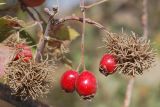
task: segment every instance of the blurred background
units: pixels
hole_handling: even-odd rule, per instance
[[[71,94],[67,94],[61,90],[59,82],[60,77],[68,68],[63,65],[58,65],[58,68],[55,72],[55,77],[54,75],[55,82],[53,90],[48,94],[46,98],[39,99],[44,102],[53,106],[54,107],[122,107],[126,89],[128,78],[122,75],[117,73],[113,75],[106,77],[104,76],[98,71],[99,67],[99,62],[102,56],[105,52],[104,48],[97,48],[103,45],[102,40],[104,33],[99,31],[98,29],[90,25],[86,25],[85,46],[85,60],[87,69],[94,72],[98,81],[98,88],[97,93],[95,97],[92,101],[85,101],[80,98],[76,93]],[[86,11],[86,16],[98,22],[103,24],[109,31],[114,32],[121,32],[123,28],[123,32],[131,33],[133,30],[136,34],[143,35],[143,31],[141,22],[142,12],[142,0],[109,0],[109,1],[94,7]],[[132,99],[130,107],[160,107],[160,66],[157,65],[160,63],[159,57],[157,57],[157,62],[158,64],[149,71],[147,71],[141,76],[137,76],[134,86]],[[148,8],[149,30],[149,37],[153,46],[159,54],[160,46],[160,0],[148,0]],[[47,20],[47,18],[43,11],[44,7],[48,7],[50,8],[55,5],[59,5],[59,11],[56,18],[67,16],[74,14],[81,16],[79,5],[79,0],[58,0],[58,4],[55,0],[46,0],[44,4],[40,6],[36,7],[40,14]],[[33,22],[32,18],[25,12],[22,11],[19,4],[16,0],[0,0],[0,2],[4,2],[7,4],[0,7],[0,17],[7,15],[19,18],[27,23]],[[72,41],[70,48],[70,52],[66,55],[73,61],[73,67],[75,70],[78,65],[80,58],[80,42],[81,38],[79,37]],[[81,23],[74,22],[70,22],[69,25],[73,28],[80,33],[81,31]],[[29,31],[34,38],[37,30],[30,29]],[[99,0],[87,0],[86,4],[90,4],[95,2]],[[10,104],[8,107],[12,107]]]

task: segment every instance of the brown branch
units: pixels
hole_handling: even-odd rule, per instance
[[[57,22],[57,24],[63,23],[67,21],[78,21],[82,23],[83,23],[84,18],[83,17],[79,17],[74,15],[70,16],[67,16],[63,18],[60,18]],[[89,18],[85,18],[85,22],[92,25],[105,32],[105,33],[109,33],[107,29],[105,28],[107,27],[105,27],[101,24]]]
[[[35,21],[38,21],[38,19],[36,19],[36,17],[34,15],[29,9],[23,1],[24,0],[19,0],[20,4],[21,4],[21,8],[22,10],[27,12],[31,18]],[[39,18],[39,20],[41,20],[45,26],[46,25],[47,25],[46,21],[45,21],[39,12],[34,8],[32,8],[36,13]]]
[[[46,21],[45,21],[39,12],[34,8],[32,8],[36,13],[41,21],[46,25],[47,25]]]
[[[20,97],[12,95],[11,94],[11,88],[10,90],[9,86],[5,85],[1,83],[0,84],[0,99],[1,99],[17,107],[51,107],[48,105],[44,104],[41,102],[37,100],[28,99],[24,101],[20,99]]]
[[[125,98],[123,107],[129,107],[131,101],[132,93],[134,82],[135,80],[133,76],[129,81],[127,87]]]
[[[35,61],[40,62],[40,60],[42,56],[45,46],[49,38],[49,32],[50,26],[52,22],[53,20],[54,22],[54,16],[56,15],[57,11],[57,9],[51,11],[47,8],[45,8],[44,11],[48,14],[50,15],[47,25],[45,31],[44,36],[42,36],[39,42],[36,52],[35,57]]]
[[[38,45],[35,56],[35,60],[36,62],[40,62],[41,57],[43,53],[45,46],[47,42],[47,38],[50,36],[48,34],[51,23],[51,20],[49,20],[47,26],[43,37],[41,37],[41,38]]]

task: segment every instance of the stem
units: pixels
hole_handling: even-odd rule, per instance
[[[133,76],[129,81],[127,87],[125,98],[123,107],[129,107],[131,100],[133,88],[134,82],[135,80]]]
[[[101,24],[89,18],[85,18],[85,19],[83,17],[79,17],[74,15],[70,16],[67,16],[63,18],[60,18],[57,24],[63,23],[67,21],[78,21],[83,23],[84,19],[85,21],[85,23],[92,25],[103,31],[108,34],[109,34],[108,30],[105,28],[107,27],[105,27]]]
[[[39,12],[34,8],[32,8],[36,13],[41,21],[46,25],[47,25],[46,21],[45,21]]]
[[[148,29],[148,0],[143,0],[143,8],[142,12],[143,10],[142,21],[143,31],[143,35],[145,39],[148,39],[149,34]]]
[[[51,18],[48,22],[45,32],[43,37],[41,37],[41,38],[38,45],[35,56],[35,60],[36,62],[40,62],[40,60],[42,56],[42,54],[44,50],[45,46],[47,42],[46,38],[47,38],[50,36],[48,35],[51,23],[52,19]]]
[[[85,29],[85,22],[86,24],[85,17],[86,17],[85,12],[85,7],[84,9],[85,4],[84,0],[81,0],[80,2],[81,12],[82,10],[83,19],[84,19],[82,23],[83,23],[82,28],[82,33],[81,46],[81,63],[83,67],[83,71],[84,70],[86,69],[85,65],[84,52],[84,43]]]
[[[33,14],[27,7],[22,0],[19,0],[19,1],[21,5],[21,9],[27,12],[31,17],[34,21],[38,21],[37,20]]]

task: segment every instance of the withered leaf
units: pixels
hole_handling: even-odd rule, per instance
[[[6,46],[5,46],[1,44],[0,45],[0,75],[1,77],[4,73],[4,69],[6,64],[10,62],[13,58],[15,54],[15,50],[13,48]]]

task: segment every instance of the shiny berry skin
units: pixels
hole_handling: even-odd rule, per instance
[[[93,98],[96,92],[97,88],[97,82],[96,78],[92,72],[85,70],[86,71],[82,71],[78,77],[76,81],[76,85],[75,83],[76,87],[76,90],[79,95],[85,100]]]
[[[75,90],[75,82],[78,76],[79,75],[77,71],[73,70],[69,70],[67,71],[62,75],[60,83],[61,84],[61,88],[66,92],[71,93]]]
[[[28,61],[32,59],[32,51],[29,46],[28,46],[25,44],[18,44],[16,47],[19,52],[17,53],[14,60],[18,60],[18,59],[22,58],[24,62],[30,62]]]
[[[99,71],[106,76],[108,76],[110,74],[114,73],[116,68],[117,63],[116,62],[115,57],[111,54],[107,54],[103,55],[103,56],[100,62],[100,64]]]
[[[45,0],[22,0],[26,5],[26,6],[30,7],[34,7],[39,6],[45,2]]]

